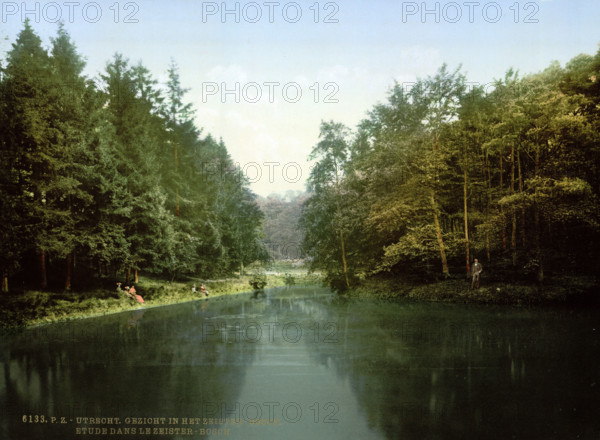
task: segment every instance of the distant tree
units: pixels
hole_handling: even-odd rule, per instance
[[[258,202],[261,210],[264,214],[264,230],[265,236],[264,241],[269,251],[270,257],[277,260],[302,258],[301,245],[303,239],[303,235],[299,226],[299,222],[302,212],[302,205],[308,197],[305,193],[295,192],[288,192],[284,198],[276,194],[269,195],[267,198],[259,198]]]
[[[343,208],[343,194],[341,185],[344,171],[344,167],[349,157],[349,130],[342,124],[322,121],[320,131],[320,140],[311,153],[308,159],[318,159],[309,177],[308,186],[311,196],[306,202],[303,217],[304,228],[306,232],[304,243],[304,248],[313,259],[311,264],[315,267],[325,268],[331,273],[338,273],[342,274],[346,288],[350,286],[350,279],[347,259],[346,242],[344,235],[346,229],[345,214]],[[334,267],[341,264],[340,270]],[[317,223],[322,227],[315,227]],[[326,247],[322,246],[327,243]]]

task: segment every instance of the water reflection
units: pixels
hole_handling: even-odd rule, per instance
[[[389,438],[570,438],[576,433],[582,438],[596,438],[600,432],[599,414],[600,398],[597,388],[600,348],[595,326],[598,322],[598,312],[536,311],[447,305],[355,303],[349,302],[340,306],[341,335],[343,343],[333,355],[333,363],[339,375],[348,377],[371,426],[376,426]]]
[[[264,289],[257,289],[259,290],[254,290],[254,292],[252,294],[251,299],[266,299],[267,297],[266,293],[265,293]]]
[[[77,417],[110,417],[177,418],[180,429],[184,418],[199,418],[200,425],[187,425],[195,438],[307,438],[526,438],[599,438],[600,426],[598,311],[547,309],[519,309],[455,305],[399,303],[341,299],[322,289],[291,288],[270,290],[155,309],[144,309],[97,319],[54,325],[3,335],[0,356],[3,379],[0,383],[0,438],[7,439],[44,438],[76,438]],[[23,415],[65,417],[66,423],[45,424],[23,421]],[[168,432],[159,438],[191,438]],[[236,418],[244,423],[230,424]]]
[[[131,329],[138,326],[138,323],[142,318],[145,312],[145,309],[138,309],[130,314],[129,318],[127,321],[127,328]]]

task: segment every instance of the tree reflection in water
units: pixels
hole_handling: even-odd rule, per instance
[[[0,388],[0,437],[11,439],[38,438],[73,438],[73,425],[47,427],[21,423],[23,414],[41,414],[71,417],[201,417],[207,406],[224,403],[231,409],[244,389],[253,396],[256,371],[266,374],[288,368],[281,360],[294,355],[294,371],[300,371],[308,382],[289,377],[283,390],[261,389],[261,395],[300,393],[304,387],[322,387],[319,391],[337,395],[348,385],[356,403],[341,402],[340,425],[314,427],[342,433],[342,422],[356,428],[363,423],[372,437],[392,439],[451,438],[596,438],[600,432],[598,372],[600,345],[597,334],[598,311],[551,309],[523,309],[437,304],[396,303],[338,298],[321,289],[293,287],[210,300],[47,326],[3,335],[0,352],[4,379]],[[255,331],[266,323],[287,323],[310,328],[295,345],[279,337],[269,340],[264,331],[259,339]],[[311,371],[326,378],[327,386],[310,379]],[[352,420],[345,419],[353,404],[360,415]],[[299,436],[308,425],[289,426]],[[242,439],[248,432],[240,431]]]

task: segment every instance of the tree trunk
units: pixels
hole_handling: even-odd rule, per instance
[[[349,287],[349,281],[347,263],[346,255],[345,250],[345,242],[343,234],[343,229],[340,224],[340,239],[342,258],[343,269],[345,278],[346,286]],[[340,203],[341,195],[339,185],[339,178],[338,165],[336,162],[335,167],[335,179],[336,197],[336,201],[337,215],[341,217],[341,208]]]
[[[470,272],[470,250],[468,222],[468,185],[467,162],[467,155],[465,150],[464,165],[464,189],[463,193],[464,197],[464,225],[466,253],[466,274],[468,275]]]
[[[487,179],[488,199],[486,209],[486,221],[489,225],[489,219],[490,211],[492,203],[491,176],[489,160],[487,149],[486,152],[485,159],[487,171]],[[491,258],[489,232],[489,227],[486,231],[486,253],[487,261],[490,262]]]
[[[178,173],[178,153],[177,142],[174,142],[174,154],[175,170],[176,176]],[[179,199],[179,189],[177,186],[177,181],[176,183],[176,216],[178,217],[180,216]]]
[[[435,225],[437,238],[440,250],[440,254],[442,263],[442,269],[443,273],[446,277],[449,276],[449,272],[443,239],[442,233],[440,225],[437,205],[435,199],[435,194],[433,190],[431,190],[430,195],[430,200],[432,208],[434,219],[434,223]]]
[[[342,255],[343,269],[345,277],[346,285],[348,288],[349,286],[349,281],[345,251],[345,244],[343,234],[343,232],[340,228],[340,236]]]
[[[131,272],[131,268],[129,267],[127,267],[126,272],[126,281],[125,279],[126,284],[129,284]]]
[[[539,208],[537,202],[535,204],[534,215],[535,229],[536,257],[538,264],[537,281],[541,284],[544,279],[544,272],[543,267],[541,247],[540,240],[540,229]]]
[[[537,281],[541,284],[544,279],[544,274],[542,256],[541,246],[540,239],[540,222],[539,207],[536,196],[534,207],[534,215],[535,235],[536,257],[538,265]],[[535,161],[535,176],[537,177],[539,174],[540,147],[539,146],[536,148]]]
[[[517,259],[517,232],[516,213],[516,209],[512,206],[511,213],[512,222],[511,239],[512,263],[513,267],[516,267]],[[514,146],[511,146],[511,174],[510,191],[511,195],[514,195],[515,185],[515,169],[514,150]]]
[[[137,267],[134,271],[134,277],[135,283],[138,283],[139,281],[138,270]]]
[[[526,241],[525,218],[525,209],[521,207],[521,236],[523,249],[527,248],[526,247]],[[521,165],[520,154],[520,150],[517,150],[517,157],[518,173],[519,191],[522,196],[523,190],[523,179]]]
[[[47,284],[46,263],[45,253],[43,250],[39,250],[38,254],[39,254],[40,285],[40,288],[43,289],[47,288]]]
[[[66,271],[65,286],[65,290],[70,291],[71,289],[71,285],[72,265],[72,253],[69,253],[66,258]]]
[[[507,249],[506,228],[505,225],[504,211],[502,206],[500,206],[501,227],[502,231],[501,230],[503,249],[505,252]],[[503,152],[501,151],[499,156],[500,158],[500,198],[502,198],[504,194],[503,181]]]
[[[511,242],[512,262],[512,266],[516,268],[517,262],[517,230],[516,213],[514,210],[512,213],[512,221]]]
[[[2,292],[4,293],[8,293],[9,289],[8,288],[8,274],[6,271],[2,271]]]

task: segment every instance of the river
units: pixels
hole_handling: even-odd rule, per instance
[[[7,440],[85,438],[212,439],[599,439],[600,435],[600,314],[598,310],[557,308],[526,308],[384,301],[340,298],[323,288],[297,287],[274,289],[165,307],[141,309],[136,311],[3,333],[0,345],[0,438]]]

